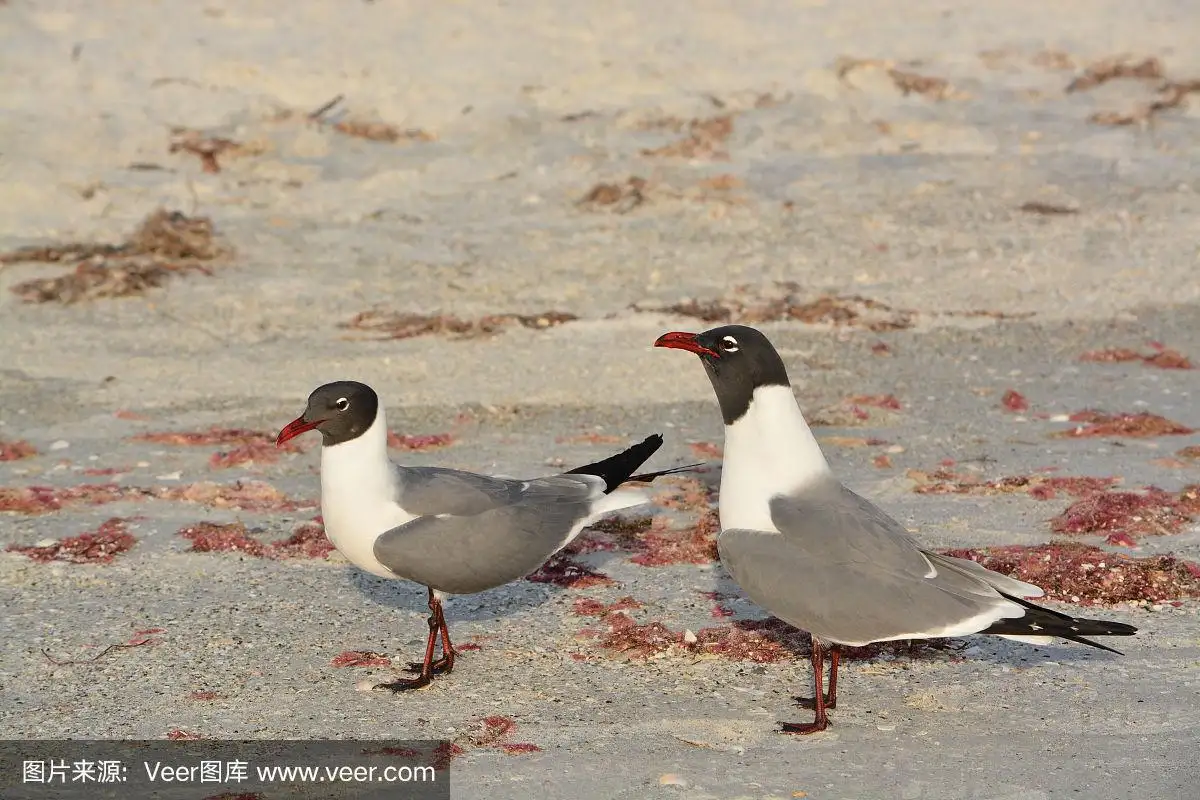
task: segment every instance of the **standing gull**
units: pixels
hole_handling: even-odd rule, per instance
[[[396,692],[427,686],[435,673],[450,673],[455,657],[441,603],[445,594],[471,594],[512,582],[533,572],[590,524],[610,512],[649,501],[644,491],[617,487],[628,481],[648,482],[660,476],[690,469],[693,465],[637,475],[632,474],[664,443],[661,435],[653,435],[617,455],[555,476],[526,480],[502,478],[437,467],[403,467],[388,459],[385,414],[375,390],[359,382],[343,381],[323,385],[311,393],[304,413],[281,430],[277,445],[312,429],[321,432],[321,505],[326,534],[339,551],[355,565],[380,577],[408,579],[428,587],[429,631],[423,662],[409,666],[419,676],[378,685]],[[442,658],[433,658],[440,632]]]
[[[1095,635],[1133,635],[1137,628],[1121,623],[1075,618],[1028,602],[1022,598],[1044,596],[1040,588],[985,569],[973,561],[944,556],[924,549],[896,520],[840,483],[832,473],[795,400],[782,359],[763,333],[749,327],[729,324],[699,334],[676,332],[661,335],[654,345],[697,353],[715,390],[725,424],[725,441],[719,503],[721,530],[717,542],[723,565],[753,601],[793,626],[811,632],[815,715],[812,723],[784,723],[783,731],[806,735],[828,727],[826,709],[835,708],[840,646],[861,646],[881,641],[991,634],[1028,643],[1045,644],[1058,637],[1115,652],[1119,652],[1083,637]],[[824,648],[831,655],[827,697],[822,689]]]

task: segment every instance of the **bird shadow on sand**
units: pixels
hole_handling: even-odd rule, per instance
[[[1047,661],[1062,664],[1077,664],[1097,662],[1115,662],[1121,655],[1078,644],[1056,639],[1052,644],[1036,645],[1007,640],[992,635],[982,636],[972,636],[948,640],[962,645],[964,653],[978,647],[980,652],[970,652],[965,655],[966,659],[975,663],[986,663],[1018,669],[1029,669]]]
[[[471,595],[450,595],[445,602],[445,613],[450,624],[459,621],[467,622],[496,621],[543,605],[551,601],[555,596],[568,590],[550,585],[533,583],[523,578],[511,583]],[[380,578],[357,569],[347,578],[350,584],[372,602],[392,609],[426,613],[428,609],[426,587],[411,581]]]

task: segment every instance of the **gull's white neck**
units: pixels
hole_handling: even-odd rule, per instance
[[[359,437],[331,446],[323,446],[321,452],[321,508],[327,536],[344,556],[359,567],[382,577],[396,577],[393,573],[377,561],[373,551],[374,543],[379,534],[414,519],[396,503],[397,475],[389,459],[387,449],[387,429],[384,410],[380,407],[371,426]]]
[[[779,494],[790,494],[831,475],[831,470],[789,387],[775,385],[755,388],[748,411],[732,424],[726,426],[719,508],[722,529],[777,530],[770,516],[769,501]]]

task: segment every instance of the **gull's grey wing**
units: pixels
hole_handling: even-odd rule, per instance
[[[602,494],[603,480],[593,476],[558,476],[527,481],[489,476],[438,467],[395,467],[399,489],[396,500],[406,511],[419,516],[436,515],[471,516],[520,503],[572,500],[581,494],[588,496],[596,486]]]
[[[987,569],[978,563],[970,560],[952,557],[927,551],[922,551],[938,570],[945,568],[963,571],[984,581],[1002,593],[1023,598],[1043,597],[1046,593],[1039,587]]]
[[[879,568],[896,569],[930,578],[946,570],[958,571],[968,579],[960,588],[990,597],[995,594],[978,582],[1004,593],[1020,597],[1039,597],[1045,594],[1040,588],[991,571],[972,561],[929,552],[897,521],[872,503],[839,483],[831,482],[809,496],[778,498],[772,506],[772,518],[785,535],[802,536],[806,552],[836,560],[869,563]],[[855,536],[813,535],[813,531],[840,531],[857,530]]]
[[[899,523],[876,506],[837,482],[831,480],[791,496],[777,496],[771,500],[770,509],[772,520],[783,536],[798,543],[810,557],[832,564],[869,564],[917,577],[930,576],[935,570],[923,553],[918,542]]]
[[[407,510],[426,514],[382,534],[373,545],[376,558],[399,576],[448,593],[469,594],[508,583],[534,571],[567,542],[592,513],[592,501],[603,494],[604,480],[590,475],[557,476],[527,481],[513,481],[444,470],[439,474],[426,474],[426,483],[405,486],[400,500]],[[408,504],[415,485],[417,493],[415,507]]]
[[[780,618],[827,641],[853,645],[898,638],[918,638],[923,635],[960,635],[973,626],[980,631],[997,618],[1022,616],[1023,611],[966,568],[937,568],[912,536],[882,510],[833,481],[829,486],[815,487],[794,496],[779,496],[771,502],[771,513],[778,532],[726,530],[717,539],[723,563],[751,599]]]

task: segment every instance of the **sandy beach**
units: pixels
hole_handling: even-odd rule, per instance
[[[244,2],[0,2],[0,548],[0,735],[11,738],[448,738],[461,748],[450,767],[456,797],[1053,799],[1194,797],[1200,732],[1200,372],[1200,7],[1184,2],[737,2],[588,3]],[[760,325],[781,348],[805,412],[842,479],[938,548],[1053,547],[1004,557],[1045,572],[1054,607],[1138,625],[1119,657],[1066,644],[1038,648],[978,636],[938,648],[882,648],[849,661],[831,730],[806,739],[779,735],[777,722],[806,716],[791,698],[811,690],[806,638],[745,622],[765,619],[709,554],[722,429],[710,386],[695,359],[650,347],[665,330],[701,330],[725,320]],[[693,482],[665,481],[630,535],[591,531],[593,549],[568,556],[604,580],[528,580],[447,604],[451,632],[467,648],[453,674],[410,696],[364,691],[418,655],[424,630],[422,588],[363,575],[326,547],[318,526],[317,438],[281,452],[270,443],[319,383],[365,380],[386,400],[397,460],[530,477],[603,457],[656,431],[667,439],[652,466],[707,461]],[[58,545],[89,531],[112,549],[75,555]]]

